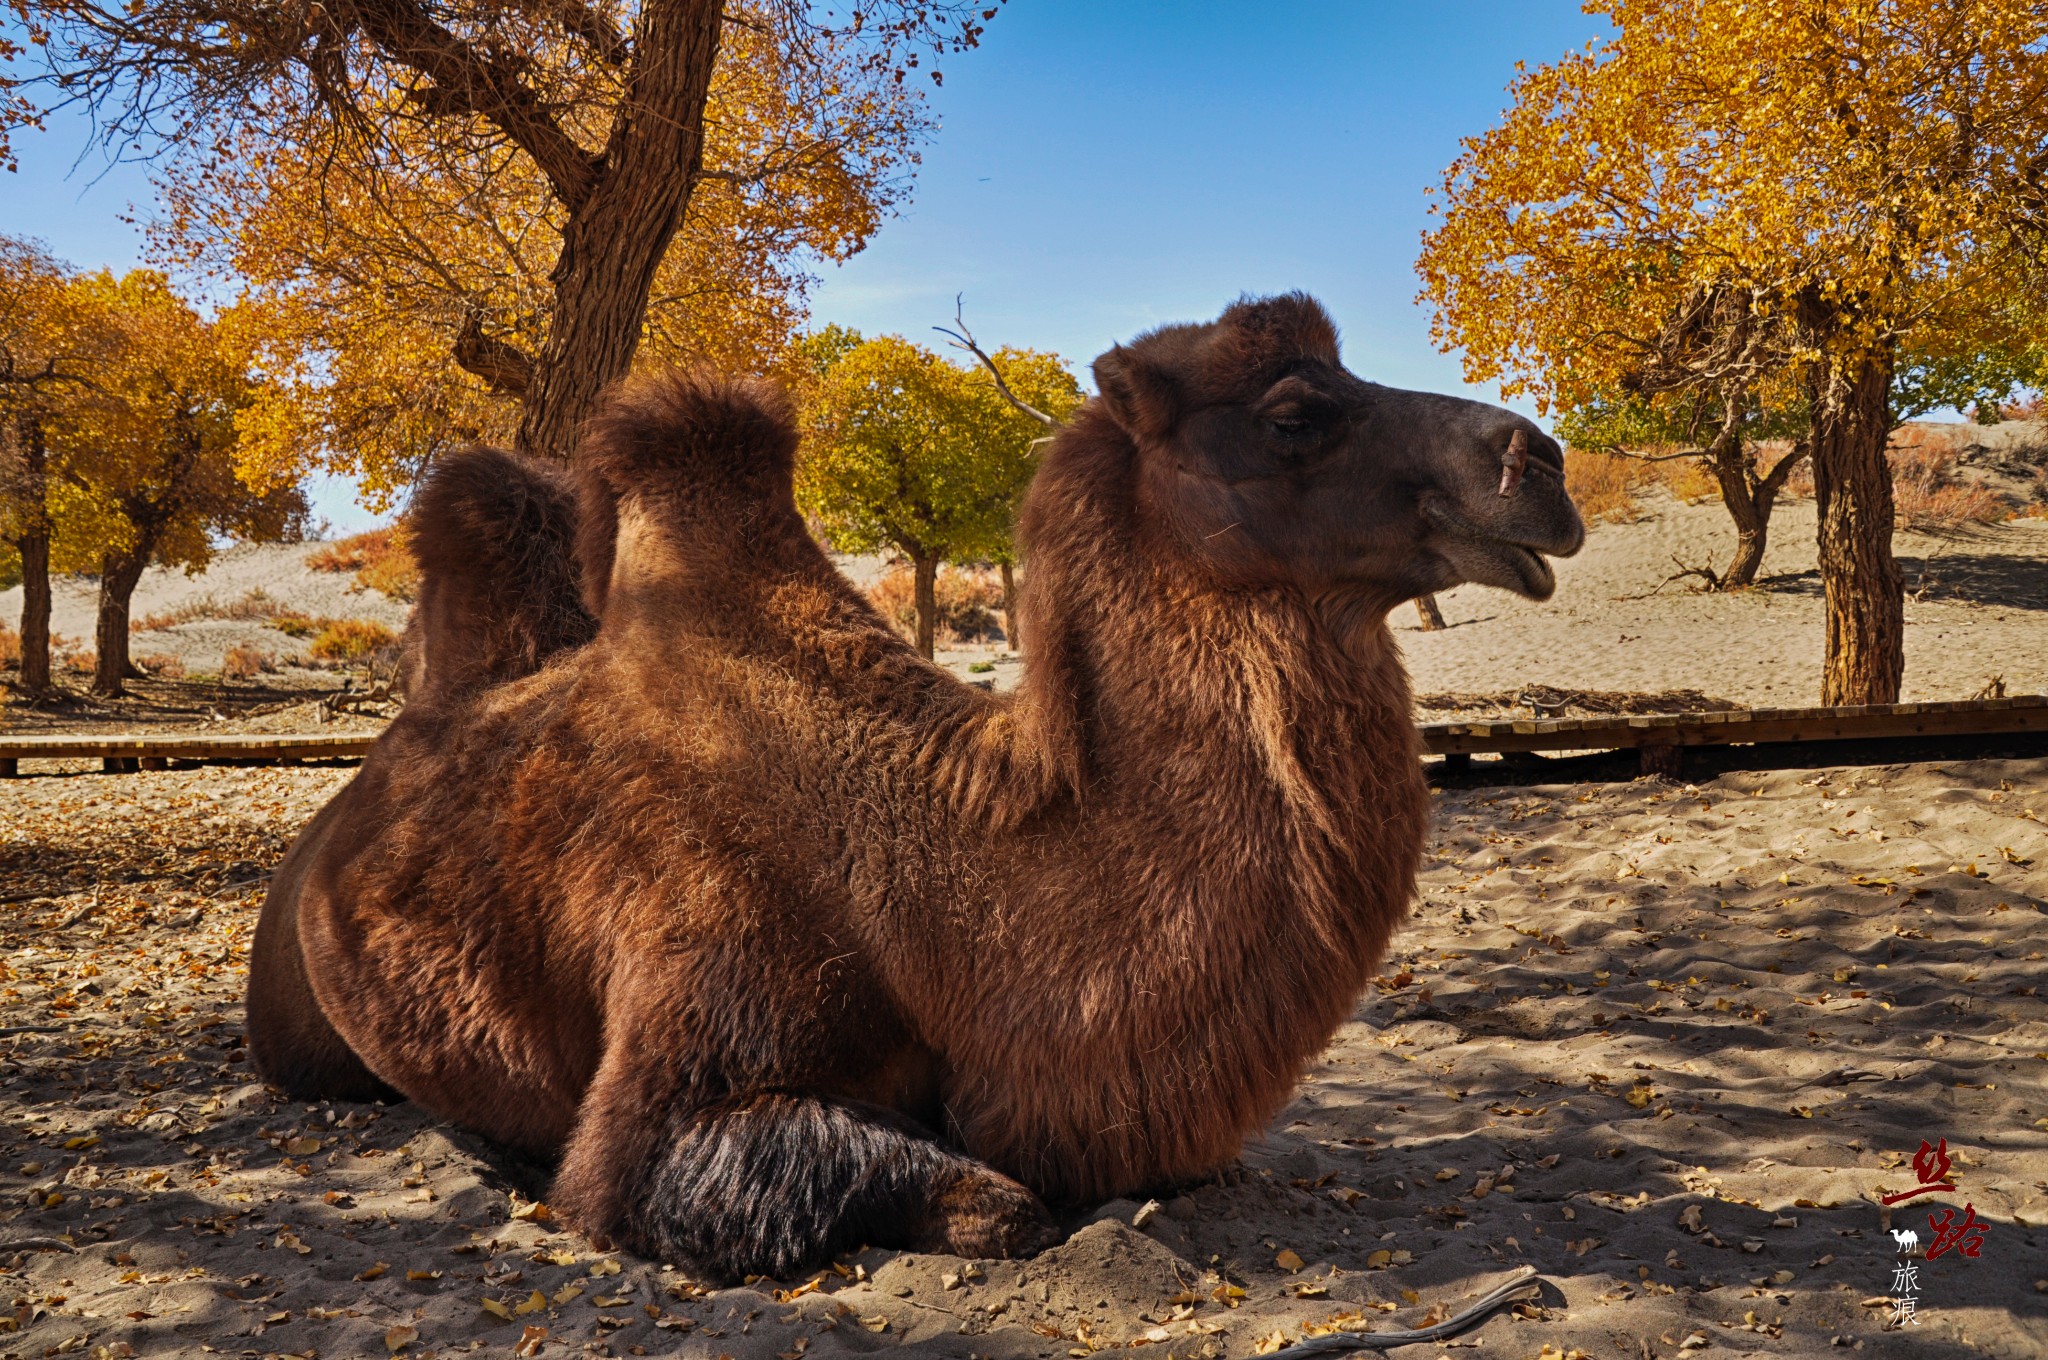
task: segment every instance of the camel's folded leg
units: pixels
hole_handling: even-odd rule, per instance
[[[784,1277],[863,1244],[981,1257],[1028,1255],[1057,1239],[1044,1205],[1024,1186],[940,1144],[909,1121],[878,1107],[783,1092],[731,1097],[676,1113],[637,1167],[596,1167],[593,1131],[579,1128],[557,1184],[558,1205],[568,1196],[572,1217],[646,1256],[691,1262],[734,1276]],[[618,1179],[594,1197],[610,1203],[609,1223],[592,1223],[574,1209],[577,1183],[607,1171]]]

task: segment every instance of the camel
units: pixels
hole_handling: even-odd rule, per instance
[[[400,1092],[440,1117],[558,1165],[547,1197],[560,1220],[601,1240],[718,1275],[783,1277],[861,1243],[980,1257],[1026,1255],[1057,1239],[1049,1209],[1213,1176],[1283,1106],[1301,1069],[1350,1013],[1409,905],[1427,814],[1407,680],[1385,616],[1397,604],[1471,580],[1546,599],[1555,584],[1545,557],[1575,553],[1583,538],[1556,444],[1522,417],[1486,404],[1371,385],[1341,367],[1333,324],[1308,297],[1240,301],[1211,324],[1163,327],[1096,360],[1099,391],[1045,452],[1020,516],[1027,671],[1014,695],[968,687],[918,657],[834,568],[794,510],[792,415],[767,384],[680,372],[627,385],[585,433],[573,510],[557,478],[496,453],[454,459],[429,488],[418,521],[434,613],[418,694],[280,865],[257,935],[249,995],[250,1047],[263,1074],[304,1098]],[[575,520],[574,565],[555,528]]]

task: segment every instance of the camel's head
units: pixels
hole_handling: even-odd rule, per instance
[[[1235,304],[1214,324],[1165,327],[1100,357],[1094,367],[1104,409],[1139,448],[1138,505],[1146,523],[1234,585],[1296,584],[1314,597],[1340,596],[1381,609],[1467,581],[1505,588],[1534,599],[1548,598],[1556,583],[1545,556],[1571,556],[1583,543],[1583,523],[1565,492],[1560,447],[1534,424],[1506,409],[1464,399],[1383,387],[1358,378],[1340,364],[1335,329],[1318,302],[1294,294]]]

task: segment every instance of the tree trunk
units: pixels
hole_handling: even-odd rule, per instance
[[[20,676],[23,689],[31,694],[43,694],[51,690],[51,644],[50,519],[47,507],[47,449],[40,420],[27,415],[18,421],[16,432],[23,459],[18,534],[14,541],[21,559],[23,582]]]
[[[20,555],[23,580],[23,604],[20,629],[21,641],[20,677],[23,689],[31,694],[43,694],[51,689],[50,625],[52,606],[50,572],[50,540],[46,527],[34,532],[24,533],[14,541]]]
[[[914,576],[914,597],[916,621],[916,647],[927,660],[934,658],[937,622],[937,611],[935,583],[939,559],[934,556],[913,556]]]
[[[92,692],[103,697],[119,697],[125,693],[124,681],[131,675],[129,625],[132,596],[150,556],[148,549],[144,547],[126,554],[109,554],[103,558],[96,621],[96,664]]]
[[[560,459],[569,458],[577,432],[607,388],[628,373],[641,336],[652,280],[682,221],[701,171],[703,116],[719,45],[723,8],[719,0],[650,0],[641,7],[629,82],[597,176],[580,202],[572,204],[553,275],[554,306],[545,343],[533,366],[517,443],[522,452]]]
[[[1892,552],[1894,501],[1888,461],[1890,358],[1865,360],[1852,374],[1829,376],[1815,396],[1812,458],[1819,513],[1819,566],[1826,604],[1826,655],[1821,691],[1823,705],[1897,703],[1903,674],[1903,577]]]
[[[1721,579],[1719,588],[1725,590],[1748,586],[1754,583],[1767,546],[1769,516],[1773,497],[1760,494],[1750,469],[1744,465],[1745,454],[1738,443],[1733,455],[1716,458],[1713,467],[1723,502],[1736,526],[1739,540],[1733,560]]]
[[[998,564],[1003,598],[1002,606],[1006,644],[1011,652],[1022,651],[1018,624],[1014,565],[1007,561]]]
[[[1440,631],[1447,626],[1433,595],[1417,597],[1415,602],[1420,619],[1422,631]]]

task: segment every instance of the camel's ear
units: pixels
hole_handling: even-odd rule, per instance
[[[1118,345],[1096,359],[1092,370],[1103,401],[1117,424],[1134,437],[1158,438],[1170,431],[1177,419],[1180,393],[1171,378],[1146,360],[1138,350]]]

